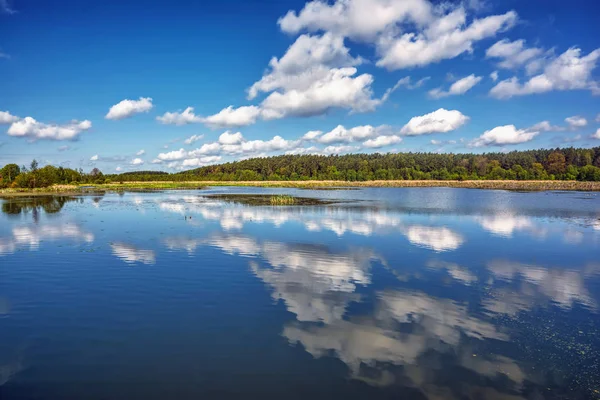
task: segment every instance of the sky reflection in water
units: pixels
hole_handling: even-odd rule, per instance
[[[148,398],[250,395],[300,397],[383,397],[443,399],[596,398],[600,389],[599,319],[600,285],[600,195],[576,193],[523,193],[450,189],[375,189],[335,191],[235,188],[222,188],[205,191],[111,194],[77,198],[4,199],[0,219],[0,389],[6,396],[50,398],[125,398],[134,394]],[[218,201],[201,196],[205,193],[282,193],[347,200],[334,205],[302,207],[259,207]]]

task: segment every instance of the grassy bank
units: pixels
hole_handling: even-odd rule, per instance
[[[201,189],[208,186],[236,186],[277,187],[314,189],[322,189],[340,187],[446,187],[484,189],[535,191],[562,190],[591,191],[600,191],[600,182],[558,181],[517,181],[505,180],[497,181],[487,180],[465,181],[406,180],[393,181],[389,180],[381,181],[347,182],[341,181],[210,181],[186,182],[129,182],[93,185],[93,188],[74,185],[55,185],[48,188],[28,189],[0,189],[0,195],[7,196],[56,195],[77,195],[95,191],[169,190],[182,189]]]

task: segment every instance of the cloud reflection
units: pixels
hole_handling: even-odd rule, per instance
[[[519,311],[530,310],[536,305],[548,299],[561,308],[570,309],[577,303],[593,308],[598,307],[585,285],[586,278],[598,273],[595,269],[589,267],[583,271],[555,268],[549,268],[504,260],[495,260],[487,263],[487,268],[498,281],[514,282],[519,285],[517,289],[504,287],[496,289],[493,297],[484,302],[490,311],[514,315]]]
[[[155,252],[152,250],[148,250],[140,249],[132,245],[124,243],[112,243],[110,244],[113,254],[124,261],[129,264],[140,263],[146,264],[148,265],[156,263]]]
[[[94,242],[94,236],[91,232],[84,231],[81,227],[74,223],[61,222],[57,224],[27,225],[15,226],[12,230],[12,236],[7,238],[0,238],[0,255],[11,254],[23,247],[29,249],[29,251],[35,251],[39,249],[40,245],[43,241],[55,241],[67,239],[77,242],[83,241],[89,243]]]
[[[465,237],[445,226],[432,226],[403,223],[399,213],[387,210],[329,207],[314,208],[308,207],[289,208],[255,207],[229,203],[224,207],[222,202],[214,201],[192,196],[184,196],[179,202],[171,201],[164,201],[160,203],[161,210],[186,215],[194,214],[199,215],[206,220],[218,221],[224,231],[230,231],[242,230],[245,223],[269,223],[277,227],[287,223],[302,224],[307,231],[329,231],[341,236],[350,233],[363,236],[382,235],[397,232],[405,236],[412,244],[438,252],[455,250],[465,243]]]

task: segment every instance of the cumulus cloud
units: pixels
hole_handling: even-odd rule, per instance
[[[198,123],[202,122],[202,118],[194,114],[194,107],[188,107],[182,112],[167,112],[161,116],[156,118],[161,124],[184,125],[194,123]]]
[[[387,129],[387,126],[374,127],[370,125],[358,126],[348,129],[346,129],[343,125],[339,125],[330,131],[324,134],[319,131],[313,131],[309,132],[303,136],[304,140],[312,136],[315,141],[325,144],[338,143],[346,142],[346,143],[363,140],[375,137],[381,132]]]
[[[239,127],[250,125],[255,123],[257,119],[261,114],[261,109],[256,106],[244,106],[236,108],[229,106],[220,111],[219,113],[201,119],[202,122],[212,128]]]
[[[591,137],[595,139],[599,139],[600,141],[600,128],[596,130],[596,131]]]
[[[401,130],[401,134],[406,135],[418,135],[436,133],[444,133],[456,130],[468,122],[469,118],[457,110],[448,110],[441,108],[433,112],[420,116],[413,117]]]
[[[396,135],[382,135],[372,139],[368,140],[363,143],[363,146],[369,148],[379,148],[402,142],[402,138]]]
[[[10,114],[10,112],[6,111],[0,111],[0,124],[11,124],[18,121],[19,117]]]
[[[349,53],[349,49],[345,46],[343,37],[334,35],[330,33],[326,33],[320,36],[300,35],[280,59],[273,57],[269,63],[269,71],[257,82],[248,89],[248,98],[253,99],[261,92],[271,92],[277,89],[292,90],[303,90],[310,86],[313,82],[326,76],[330,68],[349,67],[361,64],[362,59],[352,57]]]
[[[313,140],[317,138],[319,136],[323,134],[323,132],[319,130],[313,130],[315,131],[310,131],[303,135],[302,139],[305,140]]]
[[[105,117],[107,119],[118,120],[130,117],[136,114],[150,111],[153,107],[152,98],[148,97],[140,97],[139,100],[132,100],[126,99],[112,106],[109,110]]]
[[[397,36],[394,31],[383,34],[377,41],[377,50],[380,58],[376,65],[391,70],[421,66],[454,58],[465,53],[472,53],[474,43],[493,36],[512,27],[517,22],[517,15],[513,10],[501,15],[496,15],[474,20],[467,26],[466,13],[463,8],[458,8],[453,11],[432,21],[427,28],[420,32],[410,32]]]
[[[200,147],[193,150],[188,151],[183,148],[169,152],[160,153],[152,163],[173,162],[178,162],[183,160],[196,159],[198,161],[188,161],[186,166],[192,166],[211,163],[215,162],[216,158],[209,158],[208,156],[220,156],[228,155],[247,156],[271,153],[269,152],[291,150],[300,146],[301,140],[287,140],[279,136],[275,136],[269,140],[246,140],[240,132],[231,133],[227,131],[220,135],[218,141],[204,144]]]
[[[529,128],[527,129],[531,131],[545,132],[556,131],[561,131],[565,129],[559,126],[551,125],[549,121],[542,121],[538,123],[537,123]]]
[[[448,91],[445,91],[440,88],[433,89],[428,92],[430,97],[437,99],[453,95],[460,95],[465,93],[471,89],[483,79],[481,76],[476,76],[472,74],[468,76],[458,80],[451,85]]]
[[[193,135],[190,137],[184,140],[184,143],[189,145],[204,138],[204,135],[202,134],[200,135]]]
[[[565,120],[570,127],[570,128],[575,129],[587,126],[587,122],[588,123],[586,119],[580,116],[573,116],[571,117],[567,117]]]
[[[298,89],[291,89],[283,92],[277,91],[273,92],[262,102],[263,116],[267,119],[283,118],[289,116],[297,116],[304,117],[322,114],[333,108],[341,108],[356,112],[365,112],[374,110],[382,101],[373,99],[371,85],[374,78],[369,74],[363,74],[356,76],[358,70],[352,66],[345,68],[334,68],[329,70],[321,77],[313,81],[306,88]]]
[[[470,142],[471,147],[499,146],[509,145],[523,143],[533,140],[540,132],[530,129],[518,129],[513,125],[506,125],[504,126],[499,126],[485,132],[478,138]]]
[[[525,40],[516,40],[512,42],[507,39],[502,39],[490,47],[486,52],[486,57],[499,59],[498,67],[506,69],[515,69],[524,66],[526,66],[528,72],[535,72],[535,70],[541,66],[539,62],[536,59],[544,53],[544,50],[540,48],[527,48],[525,44]]]
[[[136,156],[141,156],[145,154],[145,150],[143,148],[141,151],[140,149],[137,153],[136,151]]]
[[[93,155],[90,159],[90,161],[98,161],[99,159],[99,155],[95,154],[97,155]]]
[[[312,31],[328,31],[340,36],[349,37],[356,40],[373,41],[378,34],[400,22],[407,21],[414,21],[421,25],[431,21],[433,12],[431,4],[425,0],[421,0],[397,2],[392,2],[385,0],[338,0],[332,4],[317,0],[306,3],[303,9],[298,13],[291,10],[283,17],[277,21],[283,32],[296,34],[303,30]],[[371,18],[364,17],[370,14]]]
[[[232,133],[228,131],[226,131],[219,136],[218,142],[223,145],[234,145],[239,144],[244,140],[243,136],[240,132]]]
[[[140,158],[133,158],[135,159],[131,160],[130,164],[135,166],[139,165],[143,165],[144,163],[144,161]]]
[[[181,148],[181,149],[169,152],[163,153],[161,153],[157,156],[158,160],[165,161],[172,161],[179,160],[183,159],[187,157],[187,152],[185,149]]]
[[[220,156],[208,156],[204,157],[200,157],[187,159],[183,160],[182,165],[184,167],[198,167],[207,165],[215,163],[220,161],[222,157]]]
[[[57,124],[47,124],[37,121],[31,117],[26,117],[12,123],[7,132],[9,136],[22,137],[26,137],[32,140],[76,140],[81,133],[91,128],[92,124],[89,120],[80,121],[74,120],[66,124],[59,125]]]
[[[545,65],[542,73],[534,76],[522,84],[517,77],[513,77],[500,82],[490,90],[490,96],[500,99],[507,99],[514,96],[518,96],[543,93],[551,91],[580,90],[590,90],[594,94],[600,94],[600,88],[598,82],[592,79],[592,72],[596,67],[597,60],[600,58],[600,49],[596,49],[585,56],[581,56],[581,49],[572,47],[562,54]]]

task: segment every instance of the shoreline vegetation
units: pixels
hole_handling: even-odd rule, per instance
[[[306,181],[170,181],[154,181],[111,183],[79,185],[54,185],[42,188],[10,188],[0,189],[0,196],[7,197],[19,196],[68,195],[82,195],[105,191],[115,192],[126,191],[183,190],[203,189],[207,187],[224,186],[253,187],[315,189],[350,188],[367,188],[371,187],[380,188],[441,187],[521,191],[600,191],[600,182],[564,181],[555,181],[480,180],[451,181],[447,180],[388,180],[354,181],[310,180]]]
[[[208,186],[248,186],[316,188],[353,187],[424,187],[439,186],[463,188],[518,190],[567,190],[600,191],[600,146],[590,149],[562,148],[478,154],[430,153],[405,153],[328,155],[285,155],[247,159],[172,173],[161,171],[132,171],[115,174],[105,174],[96,167],[87,172],[82,170],[50,165],[40,166],[35,159],[28,165],[7,164],[0,169],[0,194],[33,193],[58,194],[77,194],[93,190],[139,190],[196,189]],[[165,161],[157,158],[159,165]]]

